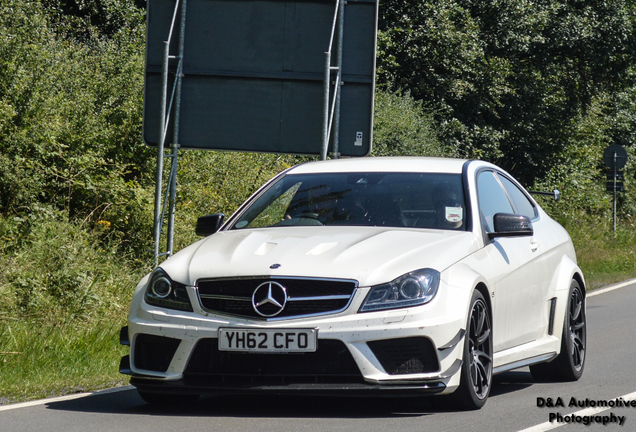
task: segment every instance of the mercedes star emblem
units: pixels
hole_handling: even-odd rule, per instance
[[[281,313],[284,308],[287,301],[287,297],[286,288],[277,282],[269,281],[261,284],[256,288],[252,296],[252,305],[254,310],[260,315],[267,318],[276,316]]]

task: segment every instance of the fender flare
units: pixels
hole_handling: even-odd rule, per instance
[[[558,267],[553,276],[552,285],[554,289],[554,294],[553,298],[557,298],[554,318],[553,335],[561,339],[566,316],[570,289],[572,280],[576,280],[582,288],[584,299],[586,296],[586,291],[584,277],[582,272],[575,261],[568,256],[564,255]]]
[[[450,287],[463,295],[459,300],[465,306],[464,315],[467,319],[469,311],[471,297],[474,290],[479,290],[486,300],[492,320],[493,308],[491,296],[486,279],[471,267],[463,263],[452,266],[452,269],[442,273],[442,280]]]

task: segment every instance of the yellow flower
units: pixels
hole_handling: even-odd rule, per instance
[[[110,228],[111,224],[111,222],[104,220],[100,220],[96,223],[107,229]]]

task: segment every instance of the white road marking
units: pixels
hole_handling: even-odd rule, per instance
[[[124,386],[109,389],[91,392],[80,393],[57,397],[43,399],[20,403],[4,405],[0,405],[0,412],[16,409],[36,406],[51,403],[67,401],[78,399],[94,395],[98,395],[118,392],[132,389],[132,386]]]
[[[549,422],[550,421],[525,429],[518,431],[519,432],[543,432],[567,425],[575,425],[576,423],[565,423]],[[569,416],[573,415],[578,416],[591,416],[607,410],[616,409],[611,407],[597,407],[593,408],[587,408],[573,413],[563,414]],[[635,392],[607,400],[612,402],[613,400],[622,399],[626,401],[636,400],[636,392]]]
[[[634,284],[636,283],[636,279],[633,279],[612,285],[605,288],[595,290],[591,292],[585,296],[590,297],[602,294],[611,291],[622,288],[629,285]]]

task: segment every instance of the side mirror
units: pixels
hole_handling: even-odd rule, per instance
[[[218,213],[198,217],[195,231],[196,235],[205,237],[215,233],[219,230],[223,223],[224,217],[224,213]]]
[[[496,213],[493,218],[494,232],[488,233],[488,237],[492,239],[499,237],[512,237],[533,236],[533,228],[529,218],[526,216],[516,214],[500,213]]]

